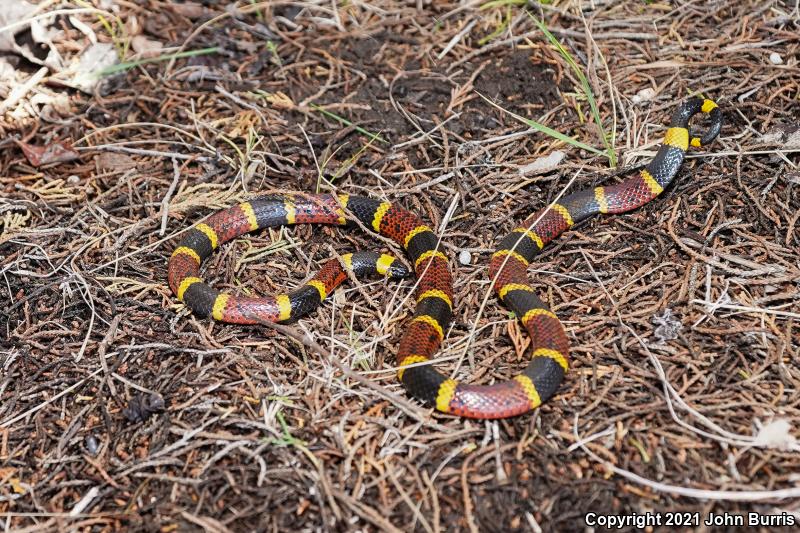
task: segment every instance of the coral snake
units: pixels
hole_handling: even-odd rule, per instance
[[[418,277],[415,312],[398,344],[398,377],[411,396],[444,412],[470,418],[506,418],[534,409],[553,395],[568,369],[569,341],[559,320],[536,295],[525,274],[530,262],[546,244],[575,224],[599,213],[621,213],[636,209],[659,195],[672,181],[682,163],[689,145],[697,147],[710,143],[721,130],[722,115],[714,101],[692,97],[678,107],[655,158],[635,175],[617,184],[578,191],[533,214],[502,240],[488,267],[498,298],[515,313],[531,336],[532,358],[523,372],[509,380],[487,385],[466,385],[438,373],[429,362],[441,343],[452,317],[453,289],[447,256],[439,250],[437,235],[418,216],[394,204],[366,197],[299,193],[262,196],[217,212],[187,232],[169,260],[168,279],[171,289],[194,313],[227,322],[246,324],[259,320],[284,321],[297,318],[317,307],[347,276],[339,259],[330,259],[312,279],[292,293],[262,298],[240,297],[215,290],[199,278],[200,264],[220,245],[243,234],[262,228],[295,224],[323,224],[346,225],[353,216],[373,230],[390,238],[404,248]],[[404,266],[389,256],[365,252],[343,256],[344,267],[360,273],[378,273],[400,278],[407,273]],[[690,136],[689,119],[701,111],[709,116],[711,126],[703,137]]]

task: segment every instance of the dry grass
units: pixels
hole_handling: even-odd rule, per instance
[[[587,512],[623,514],[648,511],[800,513],[798,434],[800,371],[800,172],[798,168],[798,8],[790,2],[567,2],[531,7],[586,72],[602,124],[592,117],[584,84],[516,3],[438,2],[419,10],[406,2],[240,3],[238,12],[146,1],[120,4],[115,26],[82,3],[47,2],[45,11],[66,11],[122,51],[137,33],[164,45],[164,57],[107,78],[94,97],[39,80],[2,115],[0,229],[0,512],[7,530],[110,530],[315,531],[574,530]],[[209,214],[259,190],[343,191],[395,200],[433,223],[452,257],[469,250],[471,264],[453,263],[457,309],[438,361],[458,378],[483,383],[512,376],[526,361],[526,334],[488,292],[486,264],[499,235],[564,191],[615,181],[608,160],[529,129],[478,96],[603,151],[602,132],[616,132],[614,148],[624,169],[652,157],[676,101],[696,92],[717,99],[727,118],[720,140],[688,159],[674,187],[634,214],[591,220],[554,242],[530,269],[541,294],[564,321],[573,347],[572,371],[554,399],[531,415],[487,424],[438,415],[409,400],[395,379],[394,347],[410,313],[412,283],[360,282],[339,290],[317,313],[285,328],[228,326],[192,317],[166,287],[166,260],[179,234]],[[224,247],[208,261],[205,275],[215,286],[245,293],[267,293],[298,285],[335,252],[388,245],[363,232],[300,227],[256,233]],[[34,169],[10,138],[36,145],[71,139],[80,159]],[[86,34],[62,17],[54,46],[68,59],[88,45]],[[568,154],[558,168],[519,173],[557,148]],[[37,74],[39,67],[22,61],[0,96]],[[214,47],[218,52],[173,60],[166,55]]]

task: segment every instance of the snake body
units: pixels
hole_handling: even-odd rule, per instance
[[[501,241],[489,264],[489,273],[499,299],[515,313],[531,337],[533,357],[523,372],[511,379],[488,385],[466,385],[439,373],[429,362],[441,344],[452,317],[453,301],[452,280],[446,255],[438,249],[439,241],[432,229],[414,214],[395,204],[361,196],[292,194],[263,196],[216,213],[188,232],[170,258],[167,275],[171,288],[195,313],[228,322],[252,323],[254,316],[263,320],[282,321],[296,318],[316,308],[346,276],[339,260],[328,261],[314,278],[293,293],[265,298],[242,298],[218,292],[199,278],[200,263],[219,245],[245,233],[266,227],[304,223],[346,225],[350,215],[371,229],[397,242],[406,252],[417,276],[416,309],[400,340],[397,355],[399,379],[411,396],[443,412],[471,418],[504,418],[528,412],[552,397],[569,368],[569,344],[564,328],[554,313],[537,297],[527,278],[526,268],[543,247],[573,225],[601,213],[623,213],[639,207],[656,197],[671,183],[683,161],[690,144],[697,147],[710,143],[721,130],[722,116],[715,102],[692,97],[678,107],[655,158],[639,173],[615,185],[578,191],[531,215]],[[387,256],[365,256],[362,269],[399,277],[405,274],[399,262]],[[708,114],[711,125],[703,137],[693,137],[689,131],[689,118],[700,112]]]
[[[342,255],[341,260],[333,259],[325,263],[317,274],[300,288],[290,293],[264,297],[241,297],[218,291],[199,278],[200,264],[219,246],[242,235],[258,229],[298,223],[323,224],[345,224],[344,216],[334,197],[309,195],[301,198],[290,195],[268,195],[217,212],[202,223],[189,230],[173,253],[168,266],[168,282],[174,293],[197,315],[236,324],[254,324],[261,320],[279,322],[297,319],[316,309],[327,296],[347,278],[347,269],[357,276],[380,274],[391,278],[402,278],[409,274],[407,267],[391,256],[368,251],[363,251]]]

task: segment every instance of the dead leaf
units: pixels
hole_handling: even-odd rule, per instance
[[[79,158],[78,152],[74,150],[69,142],[54,142],[44,146],[36,146],[15,140],[16,144],[21,148],[25,156],[34,167],[55,163],[61,163],[71,161]]]
[[[778,124],[765,134],[761,136],[761,142],[777,146],[784,149],[800,148],[800,123],[789,123],[787,124]]]
[[[12,467],[5,467],[0,469],[0,484],[4,484],[6,483],[11,486],[13,491],[18,494],[25,494],[26,492],[25,488],[21,486],[21,482],[17,477],[12,477],[16,471],[16,469]]]
[[[11,478],[10,480],[9,478],[9,483],[16,494],[25,494],[26,492],[25,488],[21,486],[20,480],[17,478]]]
[[[56,25],[54,16],[35,17],[38,7],[24,0],[0,0],[0,28],[7,28],[0,32],[0,52],[9,52],[22,57],[35,64],[48,67],[53,71],[57,71],[61,68],[60,56],[53,43],[54,39],[58,40],[63,34],[62,30]],[[48,53],[44,59],[40,59],[39,52],[42,48],[48,49]],[[30,38],[20,36],[17,42],[17,35],[22,33],[29,34]]]
[[[102,71],[118,62],[118,56],[113,44],[109,43],[96,43],[89,46],[81,55],[78,65],[69,70],[75,73],[72,78],[63,82],[70,86],[80,90],[88,94],[92,94],[100,80]]]
[[[15,52],[18,46],[13,35],[22,31],[28,27],[30,23],[19,24],[35,12],[37,6],[24,0],[4,3],[0,12],[0,27],[12,26],[11,29],[0,32],[0,51],[5,52]]]
[[[122,171],[134,168],[137,164],[135,160],[129,156],[125,154],[110,152],[102,152],[95,157],[95,161],[98,171]]]
[[[180,4],[173,4],[168,7],[176,14],[192,19],[196,19],[205,15],[208,10],[201,4],[194,2],[187,2]]]
[[[161,42],[149,39],[142,35],[137,35],[131,39],[131,46],[134,51],[144,57],[152,57],[160,54],[163,49],[163,45]]]
[[[522,166],[518,169],[519,174],[526,176],[533,174],[540,174],[554,169],[561,163],[566,156],[566,154],[558,149],[546,156],[538,158],[530,163]]]

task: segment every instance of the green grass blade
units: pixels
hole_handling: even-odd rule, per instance
[[[580,81],[583,91],[586,96],[588,102],[595,122],[600,130],[603,144],[606,150],[606,154],[612,167],[616,167],[616,155],[614,149],[609,140],[601,119],[598,106],[590,85],[586,76],[571,54],[549,30],[543,22],[538,19],[529,12],[526,13],[533,21],[568,64]]]
[[[372,146],[376,138],[370,138],[368,142],[362,146],[359,150],[344,162],[331,178],[330,182],[332,183],[336,181],[342,174],[344,170],[355,164],[355,163],[368,148]]]
[[[605,152],[577,140],[534,120],[523,117],[505,109],[492,101],[480,93],[478,93],[485,101],[494,107],[536,130],[558,140],[568,144],[595,154],[603,156],[608,156]]]
[[[210,47],[206,48],[179,52],[172,54],[126,62],[119,63],[106,68],[100,71],[100,76],[105,76],[128,70],[142,65],[182,58],[216,53],[220,47]]]
[[[357,131],[367,136],[372,140],[377,140],[385,144],[389,143],[377,134],[372,133],[361,127],[354,124],[350,121],[317,105],[312,103],[310,106],[324,115],[337,121],[344,125],[353,127]]]

